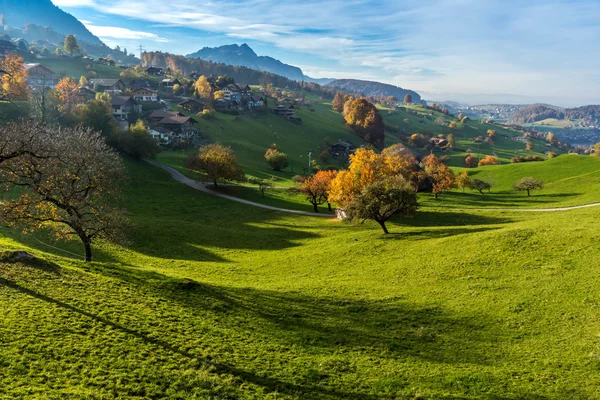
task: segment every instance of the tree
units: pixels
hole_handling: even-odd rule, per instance
[[[265,153],[264,157],[269,167],[275,171],[280,171],[288,166],[288,157],[286,153],[282,152],[276,144],[272,144],[270,148]]]
[[[544,183],[542,180],[532,177],[524,177],[517,182],[514,186],[515,190],[522,191],[526,191],[528,196],[531,196],[530,192],[534,190],[540,190],[544,188]]]
[[[141,120],[139,120],[134,124],[130,125],[125,132],[113,134],[110,139],[111,143],[118,149],[137,159],[154,158],[161,150],[156,141],[150,134],[149,130]]]
[[[342,92],[338,91],[337,91],[332,102],[332,109],[337,112],[341,113],[344,109],[344,96]]]
[[[99,132],[108,137],[114,134],[118,131],[118,127],[111,110],[109,103],[103,100],[91,100],[84,104],[78,105],[75,111],[75,118],[81,125],[89,128],[96,132]]]
[[[187,167],[194,170],[201,170],[205,171],[208,177],[213,183],[216,188],[218,185],[218,180],[224,179],[227,180],[241,180],[244,174],[239,165],[236,157],[232,149],[219,143],[201,146],[198,154],[194,154],[189,157],[186,164]]]
[[[430,179],[433,185],[432,190],[435,198],[438,198],[439,194],[444,192],[451,188],[455,185],[455,179],[454,174],[448,166],[440,162],[438,158],[433,154],[431,154],[423,159],[423,164],[425,175],[428,179]]]
[[[223,92],[219,90],[214,93],[214,98],[215,100],[219,99],[223,99],[225,96]]]
[[[593,146],[594,153],[593,151],[593,154],[591,155],[600,157],[600,141]]]
[[[446,148],[451,149],[455,148],[454,147],[454,138],[453,134],[448,134],[446,139],[447,141],[447,143]]]
[[[383,148],[384,140],[385,128],[383,120],[376,107],[371,103],[364,99],[359,98],[351,101],[344,106],[344,116],[347,126],[351,128],[356,134],[367,142],[372,144],[378,148]]]
[[[448,126],[449,129],[453,129],[453,130],[457,129],[457,125],[455,121],[451,121]]]
[[[483,191],[486,190],[490,191],[491,187],[492,187],[491,184],[485,181],[475,178],[471,181],[471,186],[470,186],[472,190],[477,190],[482,196],[484,195]]]
[[[22,57],[14,53],[8,53],[4,59],[0,60],[0,101],[10,101],[15,98],[24,97],[27,93],[28,84],[27,81],[27,71],[25,70]]]
[[[478,164],[479,167],[483,166],[492,165],[500,165],[500,162],[497,157],[491,155],[487,155],[487,156],[480,160]]]
[[[19,157],[9,161],[9,174],[4,167],[0,171],[0,180],[5,190],[19,186],[19,197],[3,201],[0,205],[0,220],[11,226],[21,226],[26,231],[49,228],[55,231],[57,237],[69,239],[76,237],[80,239],[84,247],[86,263],[92,260],[92,243],[99,238],[114,241],[122,239],[122,229],[125,222],[123,212],[114,205],[120,198],[119,187],[125,175],[124,165],[118,155],[108,146],[100,135],[82,127],[74,128],[61,128],[35,124],[13,125],[8,129],[17,129],[22,132],[34,130],[37,135],[46,138],[43,142],[46,148],[44,157],[34,156]],[[39,151],[39,141],[32,143],[29,150],[33,153]]]
[[[462,188],[462,189],[464,193],[465,188],[470,188],[472,183],[467,171],[463,171],[456,176],[456,183],[458,187]]]
[[[559,141],[557,137],[551,132],[549,132],[546,137],[546,141],[552,145],[557,145]]]
[[[181,93],[183,89],[180,84],[175,84],[172,89],[174,94],[177,95],[181,94]]]
[[[58,83],[55,88],[55,94],[57,99],[59,103],[58,108],[60,112],[70,114],[77,104],[81,104],[84,99],[80,96],[77,83],[67,77],[61,79]]]
[[[415,171],[418,170],[418,163],[416,157],[406,148],[401,144],[397,143],[384,149],[381,154],[385,159],[386,163],[394,174],[400,174],[408,181],[411,179]]]
[[[298,188],[299,192],[305,195],[306,199],[313,205],[314,212],[318,213],[318,206],[326,202],[328,203],[329,209],[331,212],[331,206],[328,200],[329,193],[331,186],[333,180],[337,174],[337,171],[319,171],[315,175],[308,177],[301,182]]]
[[[258,188],[261,193],[262,197],[265,197],[265,191],[268,189],[273,188],[273,186],[272,182],[262,179],[258,178],[254,178],[249,181],[249,183],[253,184],[258,186]]]
[[[409,139],[409,144],[410,144],[417,147],[424,147],[428,144],[428,140],[427,139],[423,134],[419,133],[415,133],[414,135],[413,133]]]
[[[80,49],[76,39],[75,36],[70,34],[65,37],[64,44],[64,51],[72,56],[79,53]]]
[[[477,159],[473,156],[469,154],[465,159],[465,166],[468,168],[473,168],[477,167],[478,163]]]
[[[88,80],[86,77],[87,76],[82,75],[80,78],[79,82],[79,86],[85,87],[86,86],[87,86],[89,81]]]
[[[410,94],[406,94],[404,98],[404,104],[412,104],[413,100],[412,102],[412,96]]]
[[[533,151],[534,149],[534,143],[531,141],[527,141],[525,147],[526,151]]]
[[[368,185],[362,190],[360,194],[353,199],[344,210],[349,220],[362,220],[371,219],[377,222],[381,227],[384,233],[388,234],[389,232],[385,224],[392,216],[410,217],[414,216],[418,208],[417,195],[415,190],[410,183],[400,176],[396,175],[387,177],[374,183]]]
[[[212,88],[210,83],[205,76],[200,76],[194,84],[194,95],[201,98],[209,100],[213,99],[212,98]]]
[[[495,140],[497,135],[496,131],[491,129],[490,128],[487,132],[488,137],[492,139],[493,140]]]

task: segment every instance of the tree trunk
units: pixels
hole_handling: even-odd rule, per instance
[[[215,189],[216,188],[218,187],[217,181],[215,178],[213,181]]]
[[[527,194],[529,198],[530,195],[530,191],[531,190],[527,189]]]
[[[434,198],[437,199],[438,197],[438,193],[436,193],[438,192],[434,193]]]
[[[385,234],[389,234],[389,232],[385,224],[385,221],[377,221],[381,227]]]
[[[328,207],[328,211],[332,211],[331,203],[327,202]]]
[[[90,262],[92,261],[92,257],[91,242],[88,240],[84,242],[85,254],[85,262]]]
[[[313,207],[315,213],[318,213],[318,209],[317,204],[318,203],[314,202],[312,203]]]

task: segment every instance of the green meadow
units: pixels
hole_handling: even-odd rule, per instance
[[[441,202],[470,207],[469,199],[480,199],[480,194],[445,194],[432,207],[426,197],[415,219],[393,221],[390,235],[382,235],[376,224],[349,225],[330,218],[312,218],[259,209],[204,194],[176,182],[165,172],[147,164],[127,161],[126,205],[131,222],[127,247],[104,244],[95,245],[95,261],[86,265],[75,255],[81,253],[78,242],[54,241],[42,231],[28,236],[7,228],[0,229],[0,246],[3,250],[26,249],[40,260],[23,263],[0,261],[0,398],[179,399],[583,399],[600,398],[600,362],[598,269],[600,258],[596,208],[550,213],[523,213],[488,210],[440,209]],[[497,176],[498,190],[507,190],[514,176],[545,174],[550,195],[579,193],[572,201],[598,198],[592,158],[562,156],[546,162],[483,168],[473,172]],[[514,202],[525,195],[512,192]],[[494,188],[485,200],[499,195]],[[533,202],[547,190],[528,199]]]

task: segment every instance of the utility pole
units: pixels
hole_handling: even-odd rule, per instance
[[[139,47],[139,51],[140,55],[139,57],[141,62],[142,58],[142,54],[145,49],[146,48],[142,48],[144,47],[140,44]]]
[[[311,173],[311,160],[312,152],[311,150],[308,154],[309,161],[308,162],[308,175],[312,174]]]

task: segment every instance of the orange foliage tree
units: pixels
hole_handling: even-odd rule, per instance
[[[351,128],[356,134],[367,142],[372,144],[378,148],[383,148],[385,129],[383,120],[376,107],[371,103],[364,99],[358,98],[344,104],[344,116],[347,126]]]
[[[65,77],[60,80],[56,86],[55,91],[56,98],[58,99],[59,103],[58,105],[59,111],[69,113],[73,110],[76,105],[82,103],[82,97],[80,96],[77,83],[69,78],[70,77]]]
[[[446,165],[440,162],[438,158],[433,154],[423,158],[424,176],[432,181],[432,191],[436,199],[439,194],[451,188],[455,185],[455,176],[451,169]]]
[[[304,194],[306,198],[313,206],[314,212],[318,212],[318,206],[326,202],[327,202],[329,210],[331,211],[331,204],[328,200],[329,193],[332,181],[334,180],[337,174],[337,171],[319,171],[318,173],[305,179],[300,185],[298,189],[300,193]]]
[[[473,168],[477,167],[478,163],[477,159],[473,156],[469,154],[465,159],[465,164],[467,168]]]
[[[498,165],[501,163],[500,162],[497,157],[491,155],[487,155],[487,156],[479,161],[478,165],[479,167],[489,165]]]
[[[20,97],[24,97],[27,93],[28,84],[27,81],[27,71],[24,69],[23,58],[15,53],[8,53],[4,59],[0,60],[0,101],[5,101]]]

